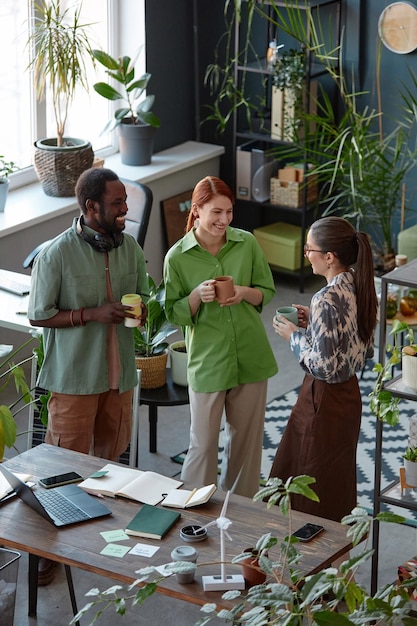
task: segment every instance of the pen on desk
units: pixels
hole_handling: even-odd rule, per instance
[[[101,493],[95,492],[87,492],[91,495],[99,498],[104,498],[104,497]]]
[[[184,506],[186,506],[192,498],[195,493],[197,492],[197,488],[194,488],[191,492],[186,499],[184,503]]]

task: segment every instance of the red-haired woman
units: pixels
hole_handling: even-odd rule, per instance
[[[191,414],[190,445],[182,470],[182,480],[198,485],[217,483],[218,469],[218,441],[223,412],[225,413],[224,448],[219,485],[223,489],[251,497],[259,488],[259,484],[267,385],[267,380],[277,372],[277,365],[260,316],[263,306],[271,300],[275,293],[273,277],[262,251],[252,233],[231,227],[234,198],[230,188],[217,177],[208,176],[197,184],[193,192],[191,206],[185,236],[170,249],[165,258],[164,275],[166,290],[166,314],[171,322],[185,328],[185,335],[188,357],[188,376]],[[215,278],[222,275],[231,275],[234,280],[234,294],[222,305],[216,301]]]

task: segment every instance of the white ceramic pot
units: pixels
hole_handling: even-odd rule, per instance
[[[169,346],[170,362],[172,379],[175,384],[182,386],[188,386],[187,372],[188,356],[186,352],[176,350],[175,348],[181,347],[185,347],[185,341],[178,341],[173,343]]]
[[[413,391],[417,391],[417,356],[413,356],[404,354],[406,355],[402,355],[402,380],[404,385]]]
[[[411,487],[417,487],[417,462],[410,461],[406,459],[404,459],[405,477],[405,483]]]
[[[5,208],[8,192],[9,186],[9,182],[8,178],[1,178],[0,176],[0,212],[3,212]]]

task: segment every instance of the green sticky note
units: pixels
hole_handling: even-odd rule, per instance
[[[105,540],[107,543],[121,541],[130,539],[130,537],[121,529],[117,529],[119,530],[105,531],[100,533],[100,534]]]
[[[92,478],[101,478],[107,474],[108,474],[108,471],[105,471],[101,470],[94,473],[89,477]]]
[[[110,543],[105,546],[105,548],[99,553],[101,554],[109,556],[121,558],[125,556],[125,554],[132,548],[129,546],[123,546],[119,544],[114,544]]]

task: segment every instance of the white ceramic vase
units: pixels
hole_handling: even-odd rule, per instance
[[[178,341],[172,343],[169,348],[170,360],[171,373],[173,382],[178,385],[188,387],[187,369],[188,361],[188,357],[187,352],[179,351],[174,348],[185,347],[185,341]]]
[[[404,459],[405,477],[405,483],[411,487],[417,487],[417,462],[410,461],[406,459]]]
[[[417,356],[413,356],[404,354],[406,355],[402,355],[402,380],[404,385],[408,388],[414,391],[417,391]]]

